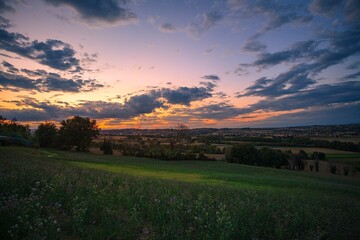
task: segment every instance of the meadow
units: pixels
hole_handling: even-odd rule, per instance
[[[25,148],[21,147],[0,147],[0,236],[4,239],[356,239],[360,234],[360,178],[356,177],[333,175],[231,164],[221,161],[208,162],[198,161],[163,161],[152,159],[118,156],[110,156],[64,151]]]

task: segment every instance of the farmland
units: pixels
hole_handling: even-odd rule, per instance
[[[360,235],[360,181],[358,177],[318,174],[310,172],[295,171],[231,164],[223,162],[183,161],[162,161],[153,159],[118,156],[107,156],[73,152],[41,149],[36,152],[32,149],[19,147],[0,147],[0,154],[0,235],[7,239],[198,239],[354,239]]]

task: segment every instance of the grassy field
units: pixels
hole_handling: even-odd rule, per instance
[[[312,173],[237,165],[220,162],[178,161],[169,162],[142,158],[94,155],[90,154],[49,150],[40,150],[35,153],[32,149],[15,147],[0,147],[0,236],[4,239],[356,239],[360,234],[360,179],[346,176],[331,176]]]

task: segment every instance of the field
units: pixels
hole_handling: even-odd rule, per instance
[[[0,236],[4,239],[356,239],[360,234],[360,178],[345,176],[331,175],[229,164],[224,162],[178,161],[163,161],[151,159],[117,156],[109,156],[41,149],[36,152],[32,149],[16,147],[0,147]]]
[[[343,137],[334,137],[324,136],[322,136],[317,137],[311,137],[311,139],[316,140],[322,140],[333,141],[350,142],[357,144],[360,143],[360,138],[359,136]]]
[[[296,153],[300,150],[304,150],[310,157],[312,153],[316,151],[318,152],[322,152],[326,154],[326,161],[323,162],[323,165],[333,164],[337,164],[339,166],[346,166],[355,169],[357,172],[360,171],[360,153],[333,149],[324,148],[302,147],[272,147],[270,148],[286,151],[290,150],[292,153]],[[325,172],[329,172],[328,168],[327,170],[326,168]]]

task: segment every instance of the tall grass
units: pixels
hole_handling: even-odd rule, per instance
[[[348,184],[335,178],[331,180],[335,184],[333,193],[330,186],[326,191],[319,189],[319,195],[315,191],[307,193],[307,186],[288,185],[283,181],[286,190],[279,192],[272,189],[278,189],[281,182],[276,176],[276,172],[266,179],[274,179],[268,182],[268,188],[256,188],[256,179],[252,183],[253,187],[242,187],[241,180],[246,181],[246,175],[236,179],[233,175],[226,175],[223,170],[218,173],[209,166],[207,171],[202,167],[196,173],[213,177],[212,180],[224,177],[217,185],[212,182],[201,181],[197,178],[191,181],[172,180],[168,178],[158,178],[154,176],[139,175],[135,172],[98,170],[67,160],[82,159],[86,163],[87,155],[57,152],[43,152],[35,154],[25,148],[0,148],[0,235],[2,239],[356,239],[360,234],[360,206],[359,187],[353,184]],[[112,158],[98,157],[98,163],[116,166]],[[261,168],[247,167],[248,177],[253,173],[257,176],[261,176]],[[314,178],[299,183],[324,186],[322,182]],[[239,185],[227,187],[230,176],[235,178]],[[186,172],[184,167],[177,168],[175,162],[174,175],[178,171],[195,174],[195,170]],[[343,188],[350,188],[343,192],[337,190],[341,184]],[[143,168],[142,161],[138,161],[138,167]],[[89,163],[97,163],[93,157]],[[295,188],[293,192],[288,186]],[[355,194],[349,194],[352,189]],[[288,180],[292,181],[289,173]],[[137,164],[134,160],[133,167]]]

